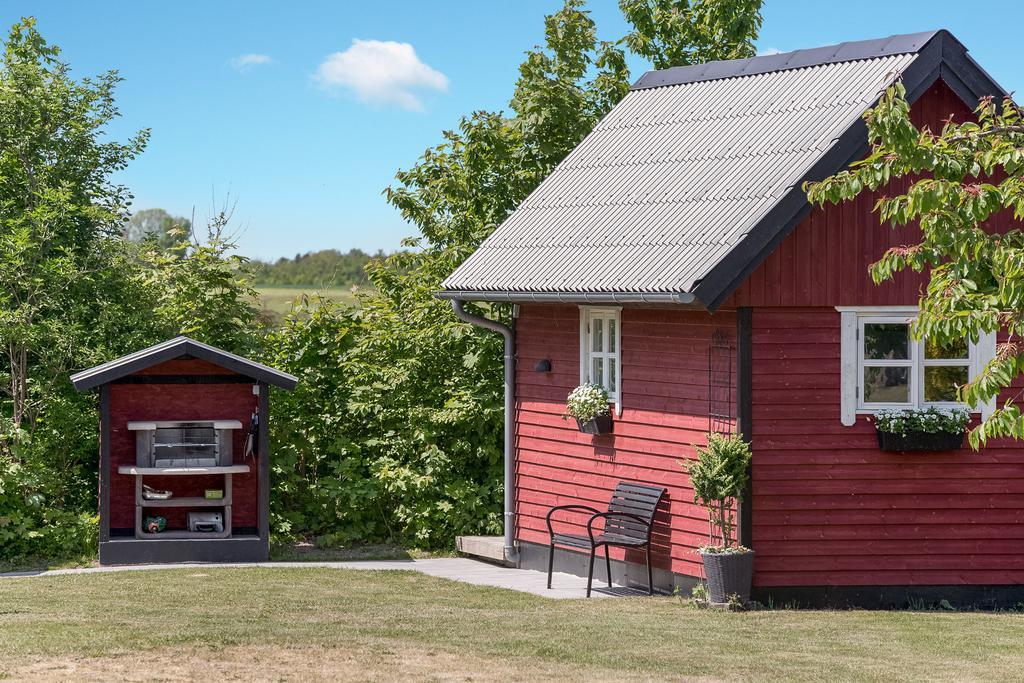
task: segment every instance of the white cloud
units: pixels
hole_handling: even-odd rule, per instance
[[[758,51],[756,56],[769,56],[783,53],[781,52],[783,51],[773,47],[768,47]]]
[[[241,73],[245,73],[257,66],[262,66],[271,64],[274,60],[269,55],[252,53],[238,56],[229,60],[230,66]]]
[[[419,60],[412,44],[389,41],[366,40],[355,39],[347,50],[329,55],[318,68],[315,79],[327,89],[340,88],[350,90],[362,102],[379,105],[394,105],[411,111],[421,111],[423,107],[417,93],[423,91],[446,92],[448,87],[448,77]]]

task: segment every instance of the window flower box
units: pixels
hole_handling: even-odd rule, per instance
[[[594,435],[611,433],[613,428],[609,405],[609,398],[607,389],[601,385],[591,384],[583,384],[572,390],[567,399],[566,414],[563,418],[574,417],[580,432]]]
[[[884,451],[900,452],[905,451],[932,451],[957,450],[962,447],[967,424],[971,414],[964,408],[941,409],[933,407],[923,410],[894,410],[880,411],[875,417],[879,448]]]
[[[963,446],[964,432],[935,432],[909,431],[905,433],[892,433],[879,430],[877,434],[879,448],[884,451],[900,452],[905,451],[931,451],[958,450]]]
[[[584,421],[579,418],[576,418],[577,425],[580,432],[593,435],[608,434],[613,432],[613,422],[610,414],[604,414],[593,417],[588,420]]]

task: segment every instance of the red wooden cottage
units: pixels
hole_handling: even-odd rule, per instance
[[[980,97],[1005,93],[946,30],[647,73],[561,164],[442,286],[463,320],[481,321],[461,308],[465,300],[517,303],[514,330],[504,330],[515,372],[509,384],[505,559],[543,569],[547,560],[546,510],[558,504],[583,503],[602,509],[620,479],[665,486],[669,498],[655,531],[656,585],[690,587],[703,571],[696,548],[707,540],[708,523],[679,464],[711,430],[737,432],[752,444],[752,490],[740,510],[741,540],[756,551],[754,596],[817,603],[893,604],[913,595],[976,602],[1024,599],[1024,453],[1020,443],[992,443],[985,449],[904,454],[880,451],[870,415],[879,408],[944,406],[955,400],[955,385],[974,374],[994,353],[994,338],[944,354],[911,342],[906,331],[926,279],[908,273],[881,287],[870,282],[867,267],[890,246],[913,242],[915,227],[894,230],[871,213],[877,195],[825,209],[811,207],[800,185],[836,173],[868,151],[863,113],[897,77],[903,78],[916,124],[938,130],[946,118],[968,119]],[[567,394],[583,381],[604,383],[614,404],[614,434],[590,437],[562,418]],[[613,573],[641,586],[647,581],[642,557],[618,553]],[[585,554],[559,552],[560,569],[585,574]],[[889,195],[907,187],[894,180]]]
[[[269,469],[268,411],[271,386],[291,390],[298,383],[294,376],[185,337],[178,337],[71,376],[76,390],[98,389],[100,397],[99,532],[99,559],[101,564],[203,561],[262,561],[269,557]]]

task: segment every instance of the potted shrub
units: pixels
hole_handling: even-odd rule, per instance
[[[922,451],[955,450],[962,447],[966,426],[970,419],[970,412],[963,408],[942,409],[932,407],[922,410],[881,410],[874,416],[879,446],[882,451]]]
[[[608,393],[604,387],[594,384],[583,384],[574,389],[568,396],[566,409],[567,415],[575,418],[580,431],[589,434],[604,434],[612,432],[612,420],[609,405]]]
[[[712,603],[726,603],[738,600],[742,605],[749,601],[753,572],[754,551],[736,543],[735,535],[735,510],[748,483],[751,454],[749,445],[740,438],[711,433],[706,448],[697,448],[697,459],[685,464],[694,490],[694,500],[708,510],[710,526],[710,543],[700,548],[707,584],[708,599]]]

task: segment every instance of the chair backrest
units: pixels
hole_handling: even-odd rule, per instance
[[[666,488],[645,485],[631,482],[619,481],[608,504],[608,512],[620,512],[640,516],[647,524],[642,524],[633,518],[613,517],[605,519],[605,532],[637,539],[649,539],[650,529],[656,509],[666,492]]]

